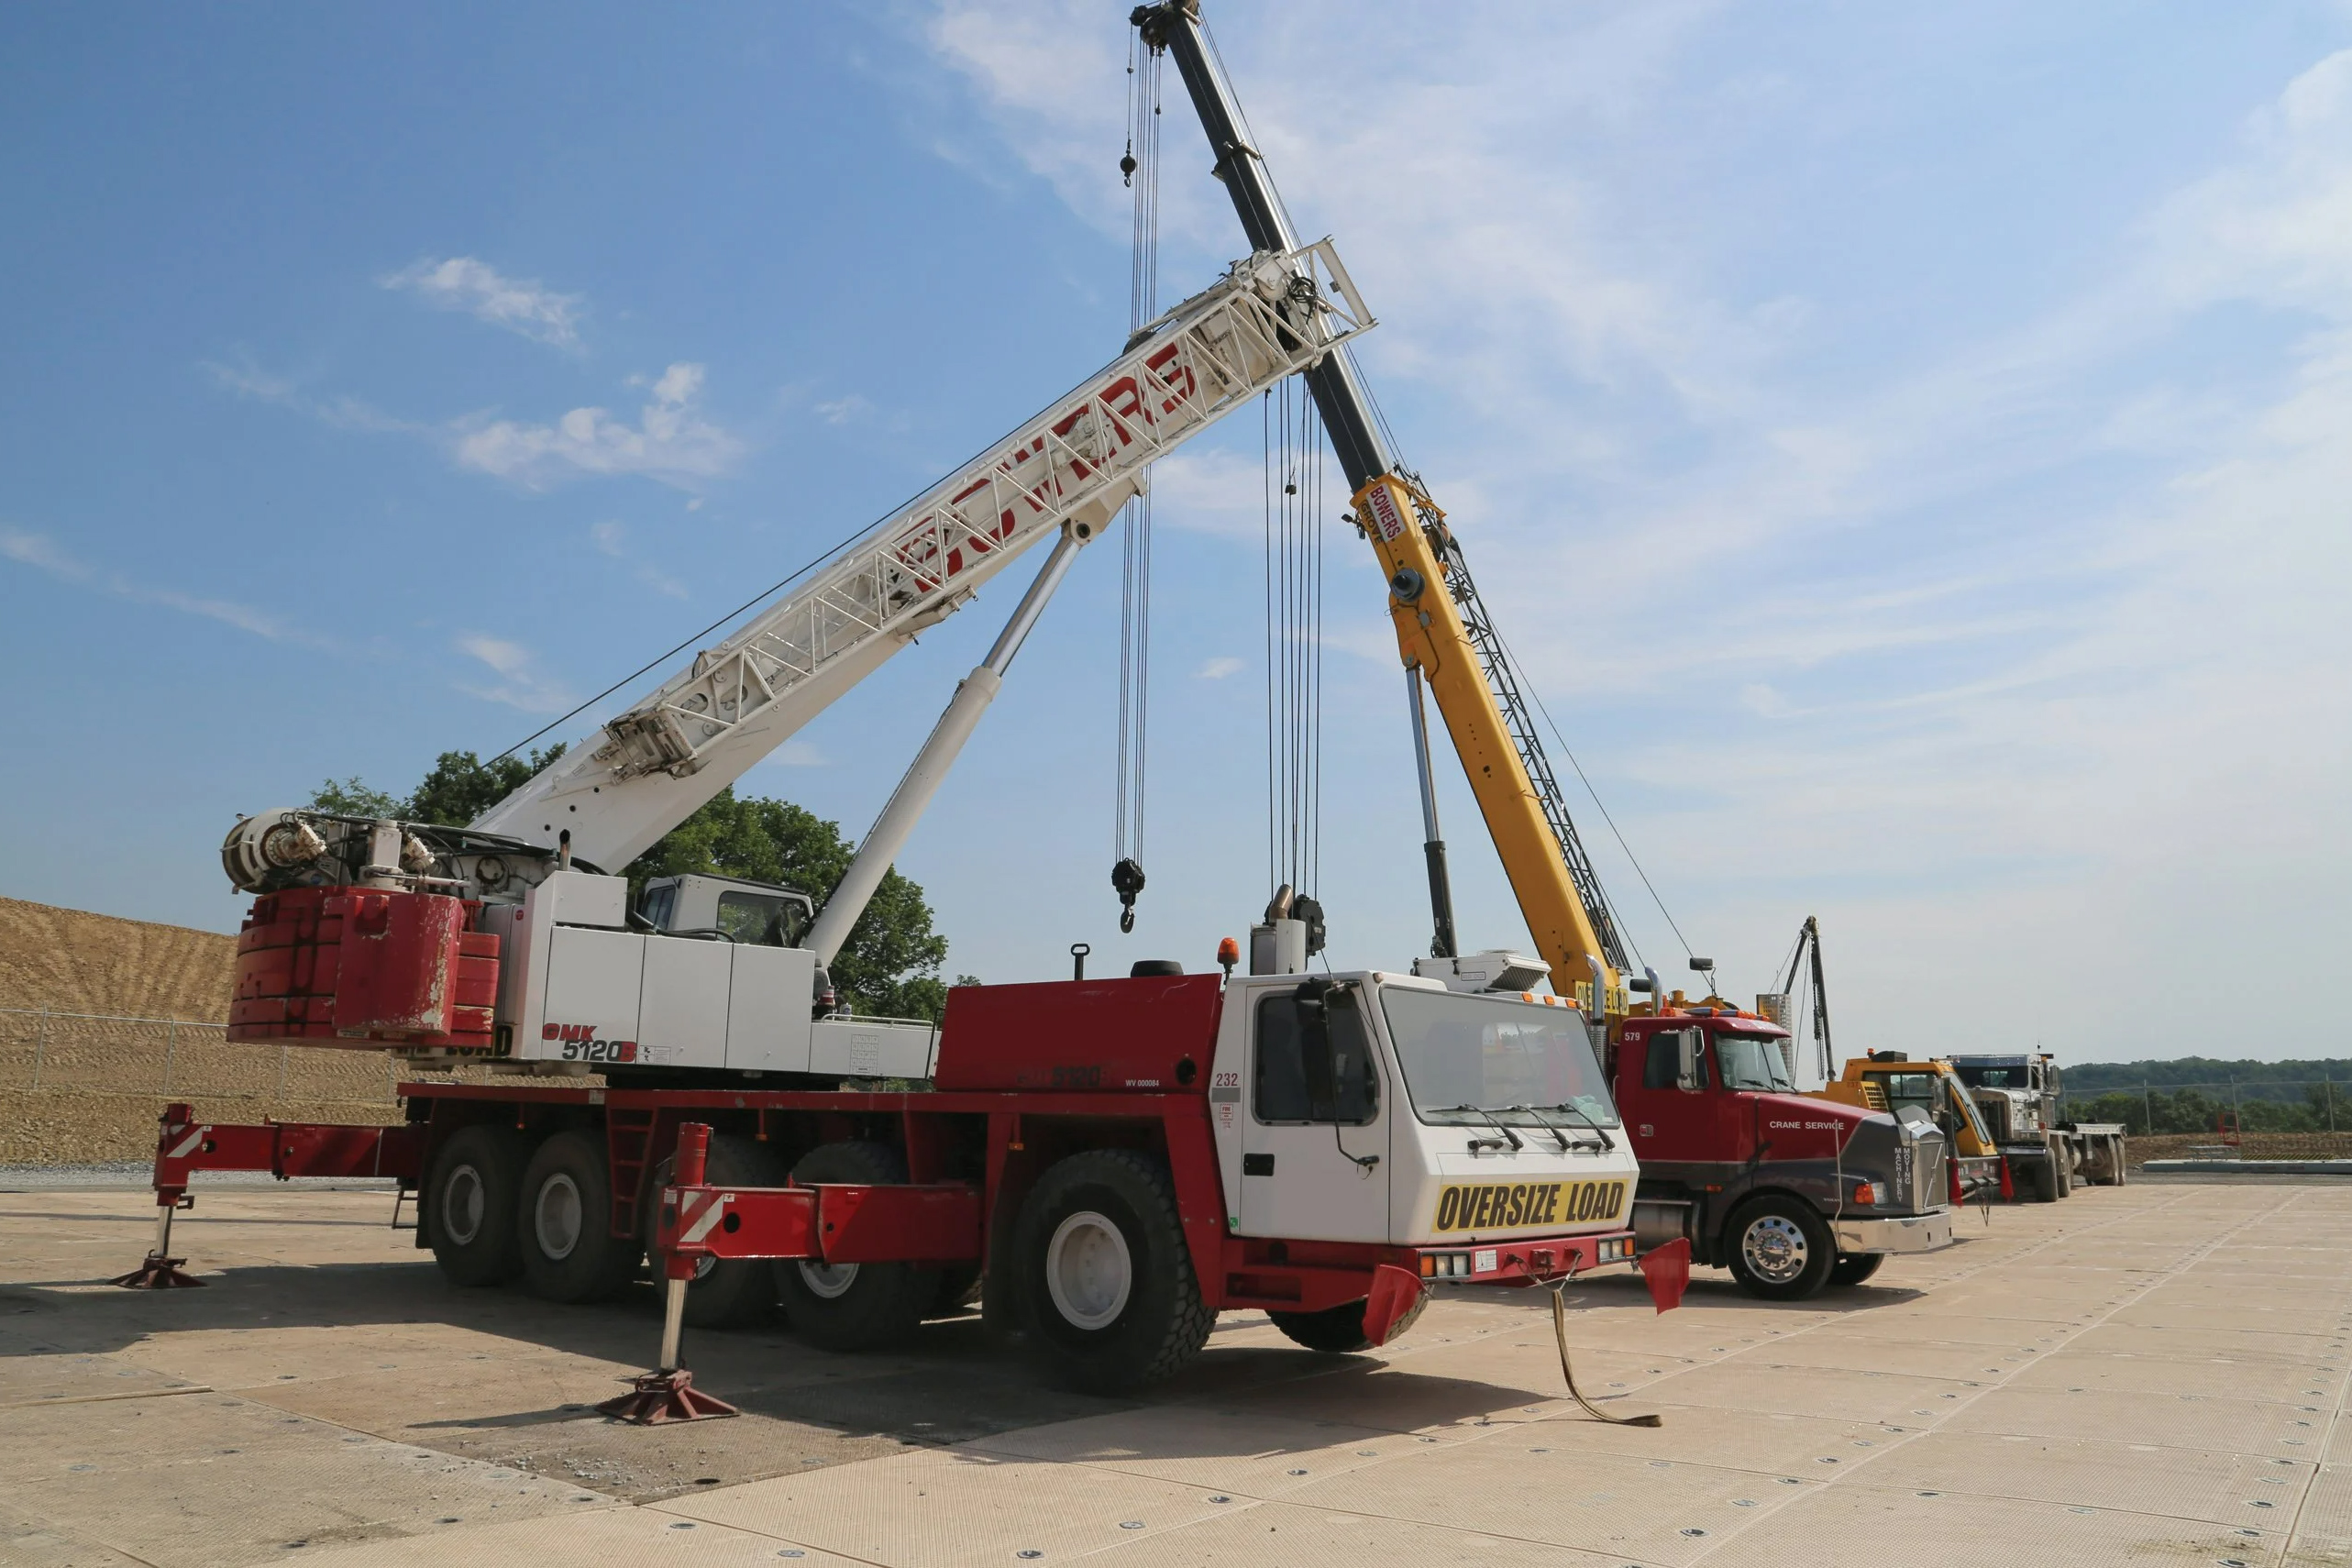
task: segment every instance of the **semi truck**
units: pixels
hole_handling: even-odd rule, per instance
[[[2039,1201],[2055,1201],[2070,1195],[2075,1184],[2121,1186],[2126,1178],[2127,1129],[2121,1123],[2086,1123],[2059,1120],[2061,1075],[2053,1056],[2044,1052],[2004,1055],[1957,1055],[1950,1058],[1952,1068],[1968,1087],[2004,1158]]]

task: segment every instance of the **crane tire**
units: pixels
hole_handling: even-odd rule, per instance
[[[1735,1209],[1725,1231],[1721,1255],[1726,1258],[1736,1283],[1751,1295],[1765,1300],[1784,1301],[1808,1299],[1827,1286],[1837,1257],[1830,1229],[1809,1201],[1787,1194],[1766,1194],[1749,1200]]]
[[[1375,1349],[1364,1330],[1364,1318],[1369,1300],[1360,1300],[1320,1311],[1307,1312],[1268,1311],[1268,1317],[1287,1338],[1307,1349],[1326,1353],[1359,1353]],[[1431,1294],[1424,1287],[1406,1312],[1393,1324],[1384,1343],[1392,1343],[1408,1331],[1425,1309]]]
[[[1881,1253],[1839,1254],[1831,1270],[1828,1284],[1844,1288],[1858,1286],[1872,1276],[1885,1261],[1886,1254]]]
[[[1046,1170],[1023,1203],[1016,1228],[1012,1259],[1026,1348],[1055,1381],[1086,1393],[1118,1394],[1166,1377],[1177,1371],[1205,1345],[1216,1314],[1203,1300],[1180,1220],[1173,1180],[1164,1161],[1134,1150],[1105,1149],[1073,1154]]]
[[[2027,1162],[2028,1181],[2033,1201],[2039,1203],[2057,1203],[2064,1194],[2059,1186],[2055,1158],[2047,1157]]]
[[[938,1287],[924,1315],[926,1319],[941,1319],[959,1316],[975,1308],[981,1297],[982,1266],[977,1260],[945,1266],[940,1269]]]
[[[525,1283],[534,1295],[549,1301],[570,1304],[608,1299],[624,1290],[635,1278],[644,1250],[636,1238],[612,1234],[612,1189],[605,1139],[601,1131],[578,1129],[557,1133],[538,1145],[524,1173],[515,1220]]]
[[[775,1271],[767,1260],[701,1258],[687,1288],[682,1320],[695,1328],[745,1327],[764,1320],[777,1307],[778,1292]],[[708,1143],[705,1182],[717,1187],[776,1187],[784,1184],[782,1161],[764,1143],[736,1134],[714,1133]],[[662,1189],[671,1182],[675,1159],[666,1156],[655,1168],[641,1211],[648,1233],[655,1221]]]
[[[459,1130],[436,1152],[425,1187],[425,1238],[446,1278],[460,1286],[485,1286],[513,1280],[523,1267],[516,1234],[517,1198],[529,1149],[518,1132],[503,1126],[476,1125]]]
[[[788,1319],[800,1337],[822,1349],[845,1353],[877,1349],[907,1337],[938,1299],[940,1269],[902,1263],[829,1265],[811,1260],[778,1260],[772,1274]],[[802,1156],[790,1172],[796,1185],[900,1186],[909,1179],[902,1154],[886,1143],[852,1140],[822,1145]]]

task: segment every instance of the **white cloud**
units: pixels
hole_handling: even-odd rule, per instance
[[[576,701],[565,686],[540,672],[537,655],[518,643],[474,632],[458,636],[454,645],[461,652],[487,666],[499,679],[495,684],[485,686],[459,682],[458,689],[466,694],[535,713],[561,712]]]
[[[589,536],[599,553],[617,558],[624,555],[623,543],[625,531],[623,525],[615,521],[603,521],[591,525]]]
[[[625,546],[625,527],[618,521],[604,521],[592,525],[589,531],[591,543],[598,552],[617,560],[631,559]],[[650,563],[636,562],[633,573],[636,580],[664,596],[682,600],[691,596],[685,586]]]
[[[872,413],[872,403],[862,395],[852,393],[837,398],[814,403],[811,409],[826,424],[838,426]]]
[[[622,422],[602,407],[577,407],[549,425],[495,420],[461,432],[454,444],[459,465],[538,489],[579,474],[638,474],[679,486],[730,471],[745,447],[740,439],[705,417],[698,405],[705,370],[700,364],[674,363],[653,383],[635,425]]]
[[[1213,680],[1221,679],[1241,672],[1247,668],[1245,660],[1231,656],[1220,656],[1208,658],[1195,673],[1198,679]]]
[[[536,281],[512,280],[472,256],[421,260],[380,281],[384,288],[414,293],[437,308],[467,312],[478,319],[549,346],[571,349],[580,348],[579,323],[585,296],[555,293]]]
[[[43,535],[0,527],[0,558],[35,568],[65,581],[95,590],[129,602],[157,605],[215,621],[275,641],[312,641],[292,633],[280,620],[236,602],[137,582],[116,571],[100,569],[68,554]]]

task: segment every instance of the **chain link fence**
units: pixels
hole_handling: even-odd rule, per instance
[[[2136,1141],[2134,1157],[2168,1157],[2191,1154],[2253,1159],[2352,1159],[2352,1085],[2325,1077],[2308,1080],[2267,1079],[2108,1088],[2093,1091],[2070,1089],[2060,1099],[2061,1120],[2123,1123]]]

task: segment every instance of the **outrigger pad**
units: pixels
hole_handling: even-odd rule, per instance
[[[1678,1238],[1672,1242],[1655,1249],[1640,1257],[1637,1265],[1644,1276],[1657,1312],[1662,1314],[1679,1306],[1688,1285],[1691,1266],[1691,1249],[1688,1238]]]
[[[600,1404],[596,1408],[603,1415],[633,1424],[649,1425],[739,1415],[738,1408],[693,1388],[690,1371],[681,1369],[646,1374],[634,1380],[632,1392]]]
[[[181,1266],[187,1259],[162,1257],[150,1252],[138,1269],[110,1281],[113,1286],[125,1288],[159,1290],[208,1286],[208,1282],[182,1272]]]

